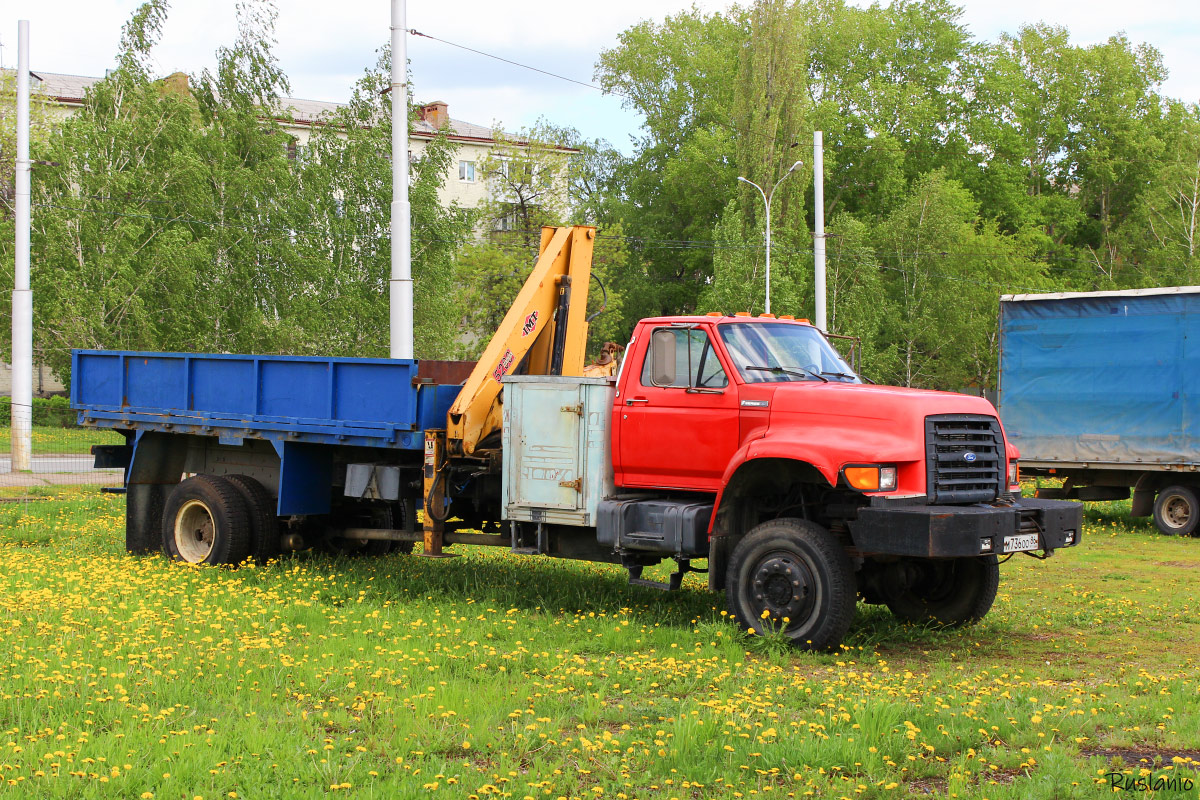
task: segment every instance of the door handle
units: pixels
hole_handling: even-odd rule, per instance
[[[630,398],[626,400],[626,405],[630,406],[636,403],[649,403],[649,398]]]

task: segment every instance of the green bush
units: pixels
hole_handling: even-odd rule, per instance
[[[48,398],[33,398],[33,425],[37,426],[60,427],[66,428],[75,427],[78,413],[70,408],[68,398],[64,396],[55,396]],[[0,397],[0,427],[5,428],[9,427],[11,423],[11,397]]]

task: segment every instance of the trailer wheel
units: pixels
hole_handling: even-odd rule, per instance
[[[894,615],[903,621],[917,623],[933,622],[941,626],[954,627],[975,623],[984,617],[993,605],[999,585],[999,566],[996,556],[944,559],[917,559],[918,576],[906,590],[886,598],[885,602]]]
[[[259,564],[281,555],[281,538],[280,521],[275,512],[276,502],[262,484],[255,478],[245,475],[236,474],[224,476],[241,494],[246,503],[251,526],[250,556]]]
[[[190,563],[219,564],[236,564],[245,559],[250,551],[251,527],[246,502],[237,488],[225,478],[212,475],[196,475],[180,483],[170,494],[165,505],[163,517],[163,550],[170,558]]]
[[[1153,515],[1156,526],[1163,535],[1184,535],[1193,536],[1197,535],[1197,527],[1200,522],[1200,510],[1195,490],[1187,486],[1173,485],[1160,490],[1155,501]]]
[[[812,522],[793,518],[780,518],[758,525],[739,541],[733,551],[726,575],[726,591],[730,613],[741,626],[758,634],[779,629],[797,647],[809,650],[834,649],[841,643],[854,617],[856,605],[856,592],[853,567],[844,550],[831,533]]]

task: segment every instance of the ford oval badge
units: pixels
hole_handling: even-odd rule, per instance
[[[974,463],[977,459],[977,454],[971,451],[965,451],[962,456],[963,460],[969,463]]]

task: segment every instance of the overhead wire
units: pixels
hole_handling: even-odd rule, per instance
[[[641,102],[638,98],[631,94],[553,72],[419,31],[414,28],[406,30],[410,35],[431,40],[520,68],[597,91],[603,94],[622,98],[636,105]],[[826,149],[887,152],[904,157],[911,155],[905,149],[893,143],[874,138],[870,144],[856,145],[829,142],[825,144]],[[712,123],[746,136],[775,142],[775,138],[754,129],[741,127],[732,122],[713,118]],[[1159,166],[1163,164],[1163,159],[1136,159],[1122,158],[1121,163]],[[1047,160],[1046,165],[1057,163]],[[1179,161],[1181,165],[1190,162]]]
[[[333,230],[324,230],[243,224],[200,219],[187,216],[169,216],[123,212],[101,209],[36,202],[32,206],[72,212],[175,223],[190,223],[216,228],[227,228],[257,233],[272,231],[293,236],[303,235],[319,237],[386,241],[390,234],[388,230],[382,229],[376,233],[361,233]],[[1054,261],[1073,261],[1091,264],[1092,260],[1070,256],[1053,256],[1053,261],[1024,257],[1004,250],[977,249],[969,252],[945,251],[873,251],[874,258],[925,258],[961,262],[993,262],[1006,259],[1020,260],[1054,269],[1062,269]],[[596,237],[598,241],[618,241],[648,249],[723,251],[765,251],[765,244],[746,243],[740,244],[725,244],[706,240],[664,239],[630,236],[616,236],[601,234]],[[510,233],[497,231],[489,234],[490,243],[517,249],[537,249],[535,244],[526,245],[498,242],[498,238]],[[810,249],[772,243],[772,253],[808,254]],[[429,237],[422,240],[426,243],[457,244],[460,240],[441,237]],[[525,235],[519,232],[510,232],[514,236]]]
[[[194,217],[141,214],[58,204],[35,202],[32,206],[73,212],[174,223],[189,223],[214,228],[226,228],[259,234],[267,230],[283,234],[291,238],[299,237],[342,240],[386,242],[390,234],[385,227],[374,233],[241,224],[200,219]],[[842,256],[872,262],[884,269],[896,269],[882,262],[888,259],[932,259],[955,263],[993,263],[1008,259],[1039,265],[1039,269],[1054,272],[1077,272],[1059,262],[1093,265],[1094,259],[1056,254],[1041,258],[1030,258],[1002,250],[975,249],[969,252],[945,251],[873,251],[872,257]],[[705,240],[667,239],[627,236],[601,235],[596,236],[598,241],[620,241],[635,249],[715,252],[722,251],[765,252],[765,243],[726,244]],[[536,251],[536,245],[504,242],[500,238],[506,235],[524,235],[518,232],[491,232],[489,236],[489,244],[513,251]],[[772,243],[772,252],[786,255],[809,254],[810,249]],[[424,245],[442,244],[453,245],[462,244],[462,240],[442,237],[419,237],[414,239]],[[1125,262],[1122,268],[1140,270],[1139,262]]]

